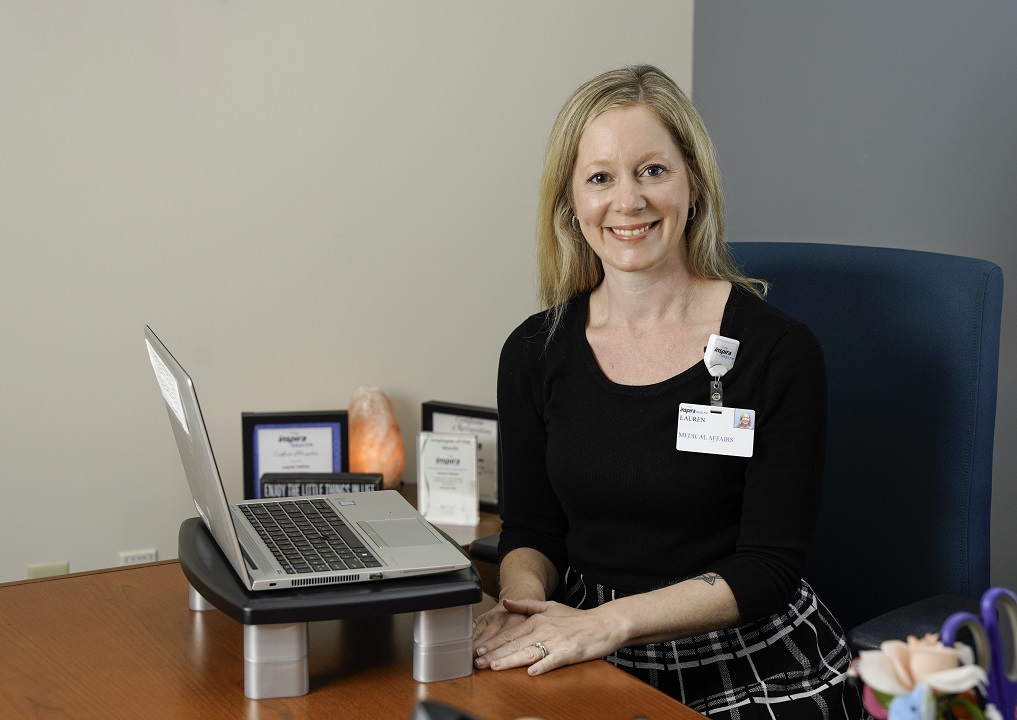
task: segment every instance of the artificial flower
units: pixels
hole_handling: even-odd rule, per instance
[[[974,662],[973,652],[968,646],[958,643],[952,647],[944,646],[934,634],[921,638],[909,637],[907,642],[895,640],[883,642],[878,651],[862,651],[853,664],[851,674],[863,679],[862,697],[864,708],[877,720],[929,720],[946,715],[974,720],[985,720],[979,698],[983,697],[988,680],[986,671]]]
[[[973,658],[970,648],[959,644],[954,647],[945,646],[938,640],[938,636],[930,634],[921,638],[909,637],[907,642],[893,640],[882,642],[878,651],[861,651],[856,666],[856,674],[879,695],[896,696],[908,694],[919,684],[923,684],[940,694],[956,694],[977,687],[983,687],[988,682],[985,670],[972,662]]]

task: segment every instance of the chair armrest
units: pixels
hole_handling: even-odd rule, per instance
[[[851,629],[847,634],[848,644],[853,654],[857,655],[860,650],[869,650],[878,649],[881,642],[892,639],[905,640],[909,636],[920,637],[928,633],[940,633],[944,621],[953,613],[963,611],[979,614],[979,600],[956,595],[936,595],[888,612]]]
[[[471,558],[478,561],[482,561],[495,564],[499,563],[498,553],[499,533],[490,535],[479,538],[470,543],[468,552]]]

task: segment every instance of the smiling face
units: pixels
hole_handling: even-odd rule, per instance
[[[643,104],[605,111],[590,122],[580,139],[571,188],[574,211],[585,239],[603,263],[606,276],[616,272],[668,273],[687,266],[685,227],[689,210],[696,200],[681,153],[656,115]]]

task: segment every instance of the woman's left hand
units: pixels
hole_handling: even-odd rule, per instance
[[[616,639],[619,629],[604,619],[603,607],[592,610],[578,610],[555,602],[528,600],[518,601],[504,599],[505,610],[529,616],[523,622],[491,638],[478,650],[477,667],[499,670],[529,665],[529,674],[538,675],[566,665],[604,657],[622,645]],[[538,643],[546,649],[546,657],[542,657],[542,652]]]

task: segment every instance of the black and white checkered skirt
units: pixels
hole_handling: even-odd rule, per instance
[[[794,718],[832,720],[856,720],[864,715],[857,689],[844,678],[851,658],[841,627],[805,581],[784,613],[735,627],[662,643],[622,648],[604,659],[703,714],[716,719],[743,720]],[[570,567],[565,577],[566,605],[588,610],[624,595],[589,580]]]

